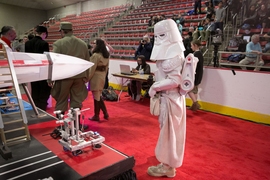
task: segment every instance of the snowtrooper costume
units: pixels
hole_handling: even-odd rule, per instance
[[[185,60],[184,53],[185,49],[182,40],[182,38],[178,30],[176,23],[171,19],[167,19],[157,23],[154,27],[154,34],[155,38],[154,45],[150,59],[156,62],[157,70],[155,73],[155,83],[150,87],[149,94],[151,98],[158,92],[160,96],[160,109],[158,118],[160,125],[160,132],[157,144],[155,150],[155,154],[157,159],[161,164],[149,167],[147,173],[152,176],[160,176],[175,177],[175,168],[179,167],[182,165],[184,153],[186,133],[186,115],[185,94],[193,88],[194,74],[196,67],[196,58],[191,54],[187,56],[187,60]]]

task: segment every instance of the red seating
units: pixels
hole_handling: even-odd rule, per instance
[[[226,59],[227,61],[227,58],[232,54],[230,53],[222,53],[221,55],[221,59],[224,59],[222,60]]]
[[[263,55],[262,58],[264,61],[270,61],[270,55]]]
[[[261,34],[261,29],[251,29],[250,31],[253,33],[257,34]]]
[[[142,37],[147,34],[151,37],[153,36],[153,33],[147,33],[148,22],[151,16],[162,15],[166,15],[167,18],[171,18],[173,14],[185,13],[193,8],[192,0],[175,0],[169,1],[155,0],[149,0],[144,4],[131,11],[127,16],[125,16],[111,28],[104,31],[105,35],[104,36],[110,45],[114,45],[116,50],[115,54],[120,55],[117,57],[131,57],[135,50],[139,46],[139,42]],[[205,17],[205,14],[201,14],[199,15],[195,15],[185,16],[186,20],[185,27],[193,26],[197,26],[200,19]],[[93,20],[89,20],[84,19],[83,22],[92,22]],[[207,43],[206,41],[201,44],[206,45]],[[106,12],[102,12],[107,16]],[[94,18],[97,19],[96,15]],[[90,18],[88,14],[88,18]],[[129,49],[133,48],[133,50]]]
[[[263,47],[269,42],[267,41],[260,41],[260,45]]]
[[[269,32],[270,32],[270,28],[263,28],[262,31],[263,34],[265,34]]]
[[[207,41],[201,41],[201,46],[206,46],[207,45]]]

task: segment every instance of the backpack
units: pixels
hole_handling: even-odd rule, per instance
[[[116,92],[115,91],[112,86],[110,86],[106,89],[103,89],[102,92],[102,96],[104,100],[111,101],[116,101],[118,100],[118,96]]]
[[[187,13],[187,15],[193,15],[194,14],[194,10],[189,10]]]
[[[231,54],[231,55],[227,57],[227,60],[231,62],[237,62],[237,63],[241,61],[241,60],[245,58],[245,55],[243,54]]]

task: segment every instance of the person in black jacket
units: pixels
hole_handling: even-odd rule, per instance
[[[193,53],[193,51],[191,47],[191,43],[193,40],[193,33],[189,31],[188,34],[188,36],[183,39],[183,43],[186,50],[185,49],[184,53],[185,58],[189,53]]]
[[[215,13],[215,9],[213,5],[212,1],[210,1],[206,3],[206,10],[207,8],[206,13],[207,13],[206,18],[210,19],[210,21],[212,21]]]
[[[194,52],[194,56],[198,58],[199,61],[198,61],[196,69],[195,79],[193,91],[192,89],[188,94],[191,99],[193,103],[191,107],[190,108],[191,110],[196,111],[200,108],[200,104],[197,101],[198,87],[201,82],[203,75],[203,62],[204,60],[203,55],[199,48],[200,48],[201,45],[199,40],[193,40],[191,43],[191,47]]]
[[[132,81],[128,84],[128,90],[129,94],[132,98],[134,100],[139,101],[141,97],[141,91],[143,82],[134,80],[130,80]],[[136,68],[132,68],[132,72],[135,73],[146,74],[150,74],[151,72],[150,65],[146,63],[145,57],[143,55],[139,55],[137,58],[137,66]]]
[[[45,111],[46,111],[47,106],[47,102],[49,98],[51,89],[52,88],[48,85],[47,80],[43,80],[41,81],[31,82],[31,94],[34,102],[37,107]],[[25,47],[25,52],[32,53],[38,53],[42,54],[45,52],[49,52],[49,44],[45,41],[43,40],[47,38],[48,34],[47,28],[43,26],[37,26],[36,29],[36,34],[34,38],[29,41],[26,42]]]
[[[255,27],[256,24],[258,20],[258,12],[257,12],[255,4],[252,4],[246,12],[244,16],[244,19],[242,25],[241,23],[239,27],[241,27],[245,24],[247,24],[251,26],[251,27]]]
[[[149,37],[147,35],[145,36],[144,36],[140,43],[140,44],[135,53],[135,57],[137,60],[137,56],[140,55],[144,55],[145,59],[146,60],[150,60],[150,58],[153,46],[152,48],[152,44]]]

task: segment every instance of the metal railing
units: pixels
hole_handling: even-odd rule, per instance
[[[255,53],[239,52],[222,51],[218,51],[219,57],[218,56],[219,60],[219,66],[227,66],[244,67],[261,68],[266,69],[270,69],[270,64],[265,66],[265,62],[269,61],[270,63],[270,60],[264,60],[264,64],[263,66],[259,66],[259,60],[260,62],[262,56],[270,56],[270,53],[263,53],[260,55],[259,55]],[[251,64],[243,65],[238,63],[241,61],[241,60],[238,62],[232,62],[228,60],[222,59],[222,54],[238,54],[249,55],[254,54],[252,55],[257,55],[256,61]]]

